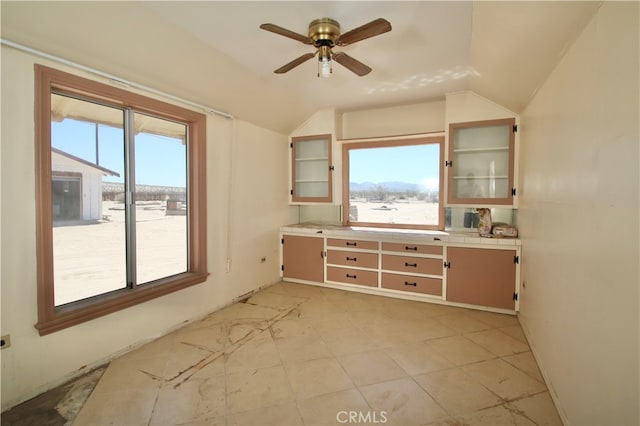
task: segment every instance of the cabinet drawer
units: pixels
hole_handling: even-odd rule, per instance
[[[378,253],[370,253],[334,250],[327,250],[327,262],[328,264],[377,269],[378,267]]]
[[[392,251],[415,254],[422,254],[443,255],[443,247],[439,245],[426,245],[406,243],[392,243],[382,242],[382,251]]]
[[[372,250],[378,250],[378,241],[370,241],[350,239],[337,239],[327,238],[327,246],[345,248],[361,249]]]
[[[333,281],[374,287],[378,287],[378,275],[377,271],[368,271],[344,268],[332,267],[327,267],[327,281]]]
[[[382,260],[382,269],[401,272],[437,275],[441,276],[443,272],[443,264],[441,259],[435,259],[405,256],[387,255],[383,255]]]
[[[442,294],[442,280],[440,279],[401,275],[386,273],[382,273],[382,287],[389,289],[441,296]]]

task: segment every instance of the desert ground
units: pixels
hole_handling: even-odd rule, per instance
[[[125,262],[125,235],[124,206],[121,202],[105,201],[103,205],[103,214],[104,220],[97,223],[57,226],[53,227],[54,256],[55,304],[60,305],[107,292],[124,288],[126,284]],[[187,269],[187,251],[186,216],[182,215],[174,216],[166,214],[166,202],[157,201],[138,203],[136,208],[137,260],[137,283],[142,284],[163,277],[183,272]]]

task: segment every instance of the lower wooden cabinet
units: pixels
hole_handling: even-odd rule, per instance
[[[325,285],[353,290],[362,287],[361,291],[375,294],[462,305],[501,312],[518,310],[517,293],[518,266],[520,249],[519,244],[507,245],[508,241],[503,242],[500,246],[479,242],[472,243],[444,242],[437,238],[421,240],[407,238],[407,242],[386,240],[382,235],[378,238],[369,236],[353,239],[324,235],[292,235],[283,233],[282,242],[283,278],[298,282]]]
[[[324,282],[324,238],[318,237],[313,237],[289,235],[284,235],[282,239],[282,253],[283,277],[287,278],[320,283]]]
[[[513,310],[515,306],[516,296],[515,292],[516,270],[518,259],[515,250],[469,248],[461,247],[447,247],[447,289],[446,300],[460,303]]]

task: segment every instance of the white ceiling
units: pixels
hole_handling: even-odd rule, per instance
[[[332,106],[339,110],[371,108],[440,99],[448,92],[471,90],[516,112],[521,111],[599,6],[597,2],[554,2],[381,1],[333,2],[289,1],[282,2],[158,1],[136,2],[12,2],[2,1],[2,37],[37,48],[149,85],[156,85],[177,95],[229,112],[249,121],[287,134],[316,110]],[[334,50],[345,52],[373,68],[369,76],[359,77],[335,63],[332,77],[317,78],[317,61],[311,60],[280,76],[272,71],[306,52],[314,52],[311,46],[259,29],[261,23],[272,23],[306,35],[309,22],[320,17],[331,17],[339,22],[344,32],[380,17],[387,19],[393,27],[391,32]]]

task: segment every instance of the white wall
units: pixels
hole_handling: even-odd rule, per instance
[[[439,132],[444,130],[445,114],[445,100],[435,100],[415,104],[345,112],[341,113],[341,138],[346,139],[391,136],[424,133]]]
[[[521,307],[520,319],[565,423],[577,425],[636,425],[640,423],[639,408],[639,248],[639,65],[639,4],[635,2],[604,2],[601,8],[537,93],[522,115],[521,190],[519,221],[523,251]]]
[[[286,192],[277,189],[287,186],[288,137],[238,120],[232,121],[216,116],[207,117],[207,238],[209,279],[204,283],[43,337],[39,336],[34,326],[37,320],[35,239],[34,104],[33,57],[2,46],[1,207],[2,226],[1,259],[1,334],[11,334],[11,347],[1,350],[2,376],[2,406],[3,410],[108,360],[114,355],[175,328],[188,320],[200,317],[231,302],[234,298],[260,286],[279,281],[277,253],[279,248],[277,227],[294,221],[296,210],[288,206]],[[69,72],[78,72],[48,61],[36,61]],[[226,272],[227,259],[231,260],[230,273]],[[260,257],[266,257],[266,262],[260,263]]]

